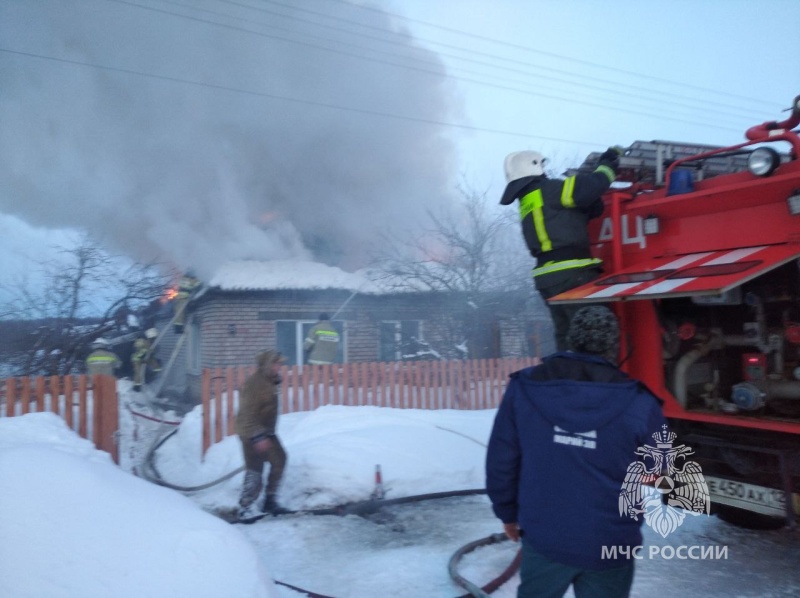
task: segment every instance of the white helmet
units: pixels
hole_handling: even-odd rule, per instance
[[[153,339],[157,337],[158,336],[158,332],[156,328],[150,328],[145,331],[145,337],[149,339]]]
[[[509,154],[505,160],[504,166],[506,179],[507,183],[524,177],[544,175],[544,163],[545,159],[539,152],[533,151],[521,151]]]
[[[107,349],[111,344],[104,338],[100,337],[100,338],[95,339],[92,343],[91,347],[94,349]]]

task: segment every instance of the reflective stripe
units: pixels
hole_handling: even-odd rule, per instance
[[[586,267],[592,265],[598,265],[602,263],[602,260],[598,258],[586,258],[584,259],[576,259],[553,262],[546,262],[543,266],[532,269],[532,273],[533,277],[569,269]]]
[[[546,252],[552,250],[552,244],[547,233],[545,226],[543,212],[543,197],[540,189],[536,189],[530,193],[526,194],[520,202],[520,219],[524,219],[527,215],[532,213],[532,216],[537,237],[541,246],[541,251]]]
[[[575,182],[575,176],[572,176],[565,179],[562,189],[561,199],[561,203],[564,207],[569,208],[574,208],[575,206],[573,195],[573,193]]]
[[[603,164],[601,164],[596,168],[594,172],[598,172],[606,175],[610,183],[614,183],[616,176],[613,169]]]
[[[319,341],[332,342],[339,342],[339,336],[338,332],[331,331],[320,330],[316,332]]]
[[[94,362],[101,363],[112,363],[118,359],[113,356],[91,356],[87,358],[87,362],[96,363]]]

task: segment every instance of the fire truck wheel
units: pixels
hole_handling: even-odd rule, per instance
[[[721,448],[720,453],[726,464],[739,474],[754,483],[764,484],[775,483],[779,483],[777,464],[766,462],[759,454],[744,450],[728,448]]]
[[[738,527],[756,530],[774,530],[782,528],[786,525],[786,519],[774,517],[720,504],[714,506],[713,512],[722,520]]]

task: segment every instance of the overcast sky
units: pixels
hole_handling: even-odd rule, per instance
[[[779,117],[800,89],[800,3],[795,0],[557,0],[395,0],[377,3],[325,0],[0,0],[0,268],[4,275],[31,268],[23,256],[40,256],[50,245],[64,243],[66,229],[83,228],[113,249],[139,259],[160,258],[179,268],[193,267],[206,277],[227,259],[311,259],[352,269],[360,266],[377,232],[419,227],[428,209],[456,201],[459,182],[500,198],[504,155],[522,149],[541,149],[554,164],[575,165],[607,145],[657,139],[726,145],[740,142],[748,126]]]

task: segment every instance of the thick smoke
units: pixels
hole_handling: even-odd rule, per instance
[[[215,1],[182,3],[205,9],[204,13],[180,7],[181,3],[140,0],[156,11],[112,1],[78,0],[73,2],[6,0],[0,9],[0,48],[61,59],[65,62],[0,51],[0,210],[38,227],[84,229],[110,247],[140,260],[162,259],[180,268],[193,267],[205,277],[228,259],[311,259],[350,269],[360,267],[376,234],[421,224],[426,209],[447,200],[453,190],[454,153],[438,122],[456,119],[460,108],[436,55],[416,45],[410,36],[383,34],[400,45],[380,45],[384,55],[342,44],[379,45],[356,35],[343,19],[357,19],[370,26],[402,33],[402,26],[384,13],[358,10],[336,1],[292,0],[292,8],[337,15],[333,21],[268,2],[250,4],[262,10],[245,10],[240,4]],[[333,26],[321,29],[301,20],[277,17],[277,11]],[[418,65],[434,73],[391,66],[388,62]],[[374,113],[402,115],[430,123],[389,118]],[[227,25],[220,26],[166,13],[178,13]],[[118,70],[81,66],[68,61],[107,66]],[[136,71],[164,78],[145,77],[122,71]],[[175,79],[203,82],[204,86],[181,83]],[[368,35],[381,35],[373,28],[361,30]]]

